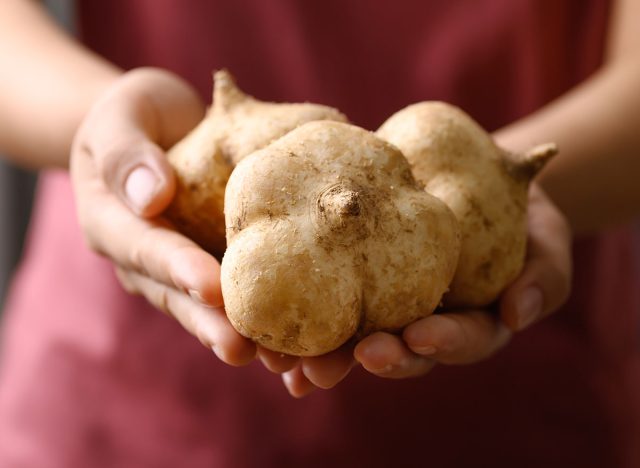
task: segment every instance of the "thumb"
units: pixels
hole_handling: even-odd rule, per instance
[[[572,270],[571,251],[571,233],[565,218],[539,187],[532,185],[529,198],[527,258],[522,272],[503,294],[500,301],[500,311],[503,322],[514,331],[522,330],[560,307],[570,295]]]
[[[173,198],[176,186],[173,171],[166,159],[164,152],[144,135],[136,135],[137,131],[129,135],[120,135],[118,141],[106,148],[97,148],[93,153],[103,180],[110,190],[115,194],[136,214],[143,217],[152,217],[161,213],[169,204]]]
[[[174,174],[162,148],[169,148],[202,118],[203,106],[198,96],[188,84],[173,75],[159,70],[144,69],[127,73],[107,91],[91,110],[78,133],[76,144],[80,146],[80,153],[92,158],[99,176],[107,187],[137,215],[145,217],[153,217],[163,212],[174,196],[176,184]]]

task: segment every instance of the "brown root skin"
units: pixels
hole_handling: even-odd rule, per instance
[[[221,281],[227,316],[238,332],[274,351],[303,356],[322,355],[337,348],[355,335],[360,337],[378,330],[398,330],[410,323],[433,312],[452,278],[458,256],[460,241],[455,217],[446,205],[422,190],[413,178],[407,161],[397,149],[363,129],[343,123],[323,121],[305,124],[242,161],[233,172],[227,186],[225,208],[229,246],[222,262]]]
[[[224,217],[224,197],[227,180],[236,164],[249,154],[265,146],[306,122],[318,120],[346,121],[346,117],[333,108],[314,104],[269,103],[260,101],[246,94],[237,87],[231,74],[225,70],[214,72],[213,104],[202,122],[168,152],[168,159],[174,169],[177,183],[176,196],[164,215],[182,232],[220,259],[226,248]]]
[[[462,236],[462,246],[459,262],[449,291],[443,298],[445,307],[467,308],[482,307],[495,301],[504,288],[516,278],[524,265],[527,229],[526,223],[527,191],[530,180],[557,151],[555,144],[539,145],[522,156],[510,155],[496,145],[489,134],[464,112],[456,107],[440,102],[424,102],[409,106],[392,116],[382,125],[377,134],[398,147],[410,162],[414,176],[425,185],[425,190],[444,201],[457,216]]]

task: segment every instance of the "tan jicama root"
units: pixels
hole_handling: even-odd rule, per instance
[[[527,194],[529,182],[557,151],[555,144],[539,145],[523,155],[510,154],[498,147],[489,134],[465,113],[456,107],[440,102],[424,102],[409,106],[395,114],[384,123],[377,133],[380,137],[396,145],[410,162],[414,176],[425,185],[426,190],[446,203],[454,212],[459,222],[462,238],[460,258],[449,292],[443,298],[446,307],[479,307],[492,303],[504,288],[516,278],[523,266],[526,248],[526,231]]]
[[[527,188],[532,178],[557,151],[554,144],[541,145],[522,155],[509,154],[496,145],[488,134],[463,111],[444,103],[428,102],[412,105],[391,117],[375,134],[345,123],[346,117],[333,108],[310,104],[279,104],[260,102],[238,90],[228,72],[215,73],[214,103],[203,122],[168,153],[179,183],[176,197],[166,214],[178,228],[220,258],[228,242],[222,265],[222,286],[228,318],[239,332],[273,351],[311,357],[329,352],[353,337],[358,338],[378,330],[398,331],[410,323],[433,312],[443,300],[446,307],[481,307],[493,302],[522,269],[526,247]]]
[[[309,103],[299,103],[291,104],[262,102],[242,92],[235,84],[229,72],[224,70],[214,73],[214,83],[213,104],[203,121],[188,135],[168,152],[168,159],[175,171],[177,182],[177,192],[174,200],[165,214],[177,228],[219,258],[226,247],[223,209],[226,183],[233,168],[244,157],[306,122],[317,120],[346,121],[346,117],[333,108]]]
[[[229,178],[225,203],[228,246],[222,264],[222,286],[228,318],[239,332],[274,351],[303,356],[320,355],[335,349],[355,335],[362,336],[377,330],[397,331],[417,319],[431,314],[438,305],[453,276],[459,253],[459,235],[455,216],[446,205],[426,192],[414,179],[407,161],[396,148],[369,132],[349,124],[324,121],[305,124],[240,162]]]

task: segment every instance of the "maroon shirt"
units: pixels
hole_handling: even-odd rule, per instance
[[[507,349],[482,364],[459,367],[440,366],[426,377],[399,381],[380,379],[358,369],[332,391],[319,391],[300,401],[289,397],[280,381],[257,363],[242,369],[227,367],[170,319],[120,289],[109,263],[85,249],[75,217],[67,174],[53,173],[43,176],[27,252],[7,306],[0,380],[0,467],[337,467],[344,466],[640,467],[640,331],[639,263],[630,232],[623,229],[577,243],[574,294],[563,311],[516,337]],[[81,16],[85,43],[125,68],[147,65],[169,68],[191,80],[206,98],[210,93],[210,70],[227,66],[245,90],[265,100],[312,101],[337,106],[356,123],[372,129],[397,110],[417,100],[440,99],[461,106],[491,131],[546,104],[595,71],[601,62],[608,8],[606,0],[543,1],[529,0],[442,0],[397,2],[330,0],[314,2],[240,0],[232,1],[112,0],[82,3]]]

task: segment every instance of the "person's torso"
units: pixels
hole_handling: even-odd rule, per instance
[[[256,364],[240,369],[225,367],[174,322],[121,290],[108,263],[84,249],[74,214],[67,175],[51,174],[43,180],[28,254],[12,294],[0,394],[0,454],[21,454],[14,447],[38,446],[37,460],[63,460],[46,466],[231,466],[235,467],[336,466],[615,466],[635,454],[624,453],[640,419],[631,391],[638,388],[637,320],[630,285],[639,272],[629,270],[629,236],[625,230],[577,245],[575,293],[565,310],[516,338],[509,347],[485,363],[464,367],[439,367],[424,378],[401,381],[382,380],[357,369],[339,386],[298,401],[288,396],[279,379]],[[439,99],[460,106],[491,131],[544,105],[596,70],[601,60],[608,9],[606,1],[484,0],[382,2],[327,0],[320,2],[271,1],[114,1],[81,3],[83,38],[88,45],[125,68],[147,65],[166,67],[191,80],[205,97],[210,94],[212,70],[225,67],[236,75],[241,86],[260,99],[279,101],[313,101],[338,107],[355,123],[372,130],[392,113],[414,101]]]

